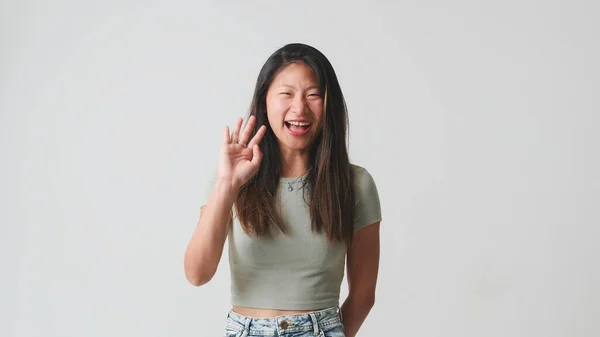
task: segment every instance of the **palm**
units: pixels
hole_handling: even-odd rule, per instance
[[[220,166],[222,168],[221,172],[221,176],[230,177],[235,186],[240,186],[244,183],[254,174],[257,169],[257,165],[252,163],[252,156],[253,158],[252,150],[237,144],[223,144]]]
[[[254,137],[248,142],[251,132],[254,126],[255,120],[254,116],[251,116],[243,131],[240,132],[242,121],[243,120],[239,119],[231,136],[227,127],[225,131],[225,135],[220,157],[219,170],[219,175],[221,179],[225,179],[231,182],[232,186],[239,188],[249,180],[258,170],[262,156],[258,147],[260,141],[266,130],[264,126],[259,129]]]

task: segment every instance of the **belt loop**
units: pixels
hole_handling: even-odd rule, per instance
[[[319,333],[319,329],[318,322],[316,316],[313,312],[310,312],[309,315],[311,318],[313,325],[314,335],[318,335]]]
[[[244,329],[241,335],[241,337],[247,337],[249,334],[249,327],[252,320],[252,318],[248,317],[247,316],[245,323]]]

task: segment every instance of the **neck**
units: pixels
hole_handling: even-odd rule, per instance
[[[282,169],[281,173],[282,177],[297,177],[301,176],[306,173],[309,167],[308,163],[309,155],[307,151],[285,151],[281,150],[282,160]]]

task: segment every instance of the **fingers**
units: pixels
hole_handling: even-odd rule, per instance
[[[229,126],[226,125],[224,129],[224,133],[223,138],[224,144],[229,144],[231,143],[231,139],[230,135]]]
[[[231,143],[238,143],[239,139],[239,134],[243,120],[241,117],[237,119],[231,138]]]
[[[239,144],[250,149],[252,149],[255,145],[259,144],[266,132],[266,126],[262,125],[258,130],[252,139],[248,142],[254,128],[256,121],[256,117],[252,115],[249,118],[247,123],[242,130],[243,118],[238,118],[235,125],[232,134],[229,133],[229,129],[230,128],[226,127],[226,131],[227,133],[224,139],[225,143],[230,144]]]
[[[262,158],[262,153],[260,150],[258,145],[256,143],[252,148],[253,154],[251,162],[254,165],[258,167]]]
[[[262,125],[258,130],[257,132],[248,145],[248,148],[253,148],[254,145],[258,145],[262,139],[266,132],[266,126]]]
[[[250,116],[247,123],[242,132],[239,138],[238,143],[239,143],[245,146],[247,145],[250,149],[252,147],[248,144],[248,140],[252,131],[253,131],[255,122],[256,120],[255,116]]]

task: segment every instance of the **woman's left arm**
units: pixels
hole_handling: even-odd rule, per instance
[[[354,233],[353,243],[350,246],[347,253],[347,275],[349,295],[343,304],[341,308],[346,337],[354,337],[365,320],[374,304],[375,298],[375,292],[379,266],[380,246],[380,223],[376,222],[358,230]]]

